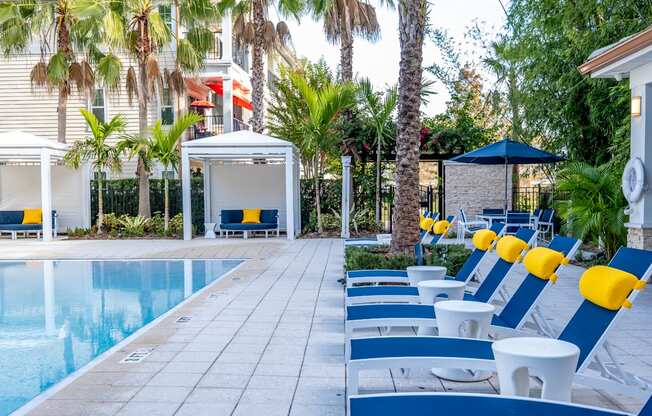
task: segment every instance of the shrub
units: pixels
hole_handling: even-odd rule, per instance
[[[170,218],[169,227],[169,231],[171,235],[179,236],[183,234],[183,214],[180,213]],[[193,234],[196,230],[194,224],[193,226]]]
[[[111,232],[118,232],[123,230],[123,227],[120,221],[120,217],[113,213],[107,213],[109,214],[104,214],[104,218],[103,227],[104,232],[111,234]]]
[[[473,251],[460,244],[456,244],[454,245],[446,245],[426,246],[426,252],[425,260],[426,264],[443,266],[447,268],[447,275],[456,275],[464,263]]]
[[[322,223],[324,231],[341,231],[341,219],[339,216],[332,213],[322,213]]]
[[[120,223],[123,228],[125,236],[138,237],[145,235],[145,229],[149,221],[150,220],[141,216],[132,217],[125,215],[120,218]]]
[[[88,228],[78,227],[77,227],[70,229],[70,227],[67,231],[67,236],[77,238],[89,236],[91,234],[92,230]]]

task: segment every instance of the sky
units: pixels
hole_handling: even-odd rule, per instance
[[[398,82],[399,62],[398,16],[396,10],[377,7],[377,13],[382,33],[380,39],[375,44],[356,38],[354,44],[353,68],[356,75],[369,77],[376,88],[392,85]],[[477,21],[490,33],[496,33],[504,22],[504,13],[498,0],[430,0],[430,24],[447,30],[456,42],[465,45],[464,36],[468,28]],[[339,62],[339,47],[326,42],[321,23],[315,22],[309,17],[303,17],[299,23],[289,18],[287,21],[297,56],[307,58],[312,61],[316,61],[323,57],[335,73]],[[431,98],[427,107],[422,109],[429,116],[444,112],[448,96],[442,85],[435,87],[437,94]],[[432,42],[427,39],[424,43],[424,66],[429,66],[438,56],[438,51]]]

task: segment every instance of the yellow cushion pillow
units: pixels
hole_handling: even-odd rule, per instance
[[[423,218],[420,222],[420,228],[424,231],[429,231],[434,221],[432,218]]]
[[[482,229],[484,230],[479,230],[474,233],[472,239],[472,243],[477,249],[485,251],[489,249],[495,240],[497,235],[494,231],[487,229]]]
[[[24,215],[22,224],[42,224],[42,211],[41,207],[36,209],[25,209],[24,211]]]
[[[245,223],[258,224],[260,223],[261,209],[243,209],[243,219],[241,223]]]
[[[498,242],[496,247],[496,251],[499,257],[505,261],[511,263],[513,263],[520,259],[522,252],[528,248],[528,244],[524,241],[514,236],[509,235],[501,238]]]
[[[631,304],[627,298],[633,289],[641,290],[645,285],[645,282],[639,280],[633,274],[614,268],[607,266],[594,266],[585,271],[582,276],[579,283],[579,289],[581,294],[584,298],[597,305],[607,309],[615,311],[623,307],[631,307]]]
[[[563,253],[544,247],[537,247],[530,250],[526,255],[523,262],[525,267],[529,273],[544,280],[550,280],[556,283],[557,277],[555,273],[560,264],[567,264],[568,262]]]
[[[434,234],[445,234],[448,230],[449,229],[451,224],[447,221],[446,220],[442,220],[434,223],[433,230]]]

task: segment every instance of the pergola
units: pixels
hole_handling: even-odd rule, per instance
[[[48,241],[52,239],[52,176],[51,165],[61,163],[68,149],[67,145],[20,131],[10,131],[0,134],[0,164],[6,166],[29,166],[40,165],[42,222],[43,232],[43,240]]]
[[[284,224],[288,240],[293,240],[301,228],[300,205],[300,166],[298,150],[292,143],[273,137],[249,131],[238,131],[182,143],[182,183],[184,240],[191,240],[192,234],[191,182],[190,161],[194,160],[203,162],[204,184],[204,215],[205,223],[218,223],[213,219],[218,216],[220,209],[266,208],[279,209],[279,228]],[[285,219],[281,214],[285,210]]]

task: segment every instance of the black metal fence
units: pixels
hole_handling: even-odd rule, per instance
[[[532,211],[538,208],[543,209],[554,208],[556,203],[567,199],[568,195],[564,192],[557,191],[552,187],[546,187],[536,186],[534,187],[523,187],[513,188],[512,201],[512,209],[520,211]]]
[[[420,204],[421,210],[426,210],[432,212],[444,212],[444,191],[442,187],[419,185]],[[386,232],[392,232],[392,222],[394,191],[394,186],[390,186],[383,187],[382,194],[381,224]]]
[[[119,215],[137,216],[138,212],[138,188],[136,179],[121,179],[103,181],[104,212]],[[192,177],[191,184],[192,222],[197,232],[202,232],[204,219],[203,186],[203,177]],[[152,213],[164,212],[164,181],[160,179],[150,179],[150,203]],[[169,179],[169,193],[170,213],[171,217],[182,212],[182,196],[180,179]],[[97,181],[92,180],[91,185],[91,212],[92,224],[96,221],[98,209],[98,190]]]

